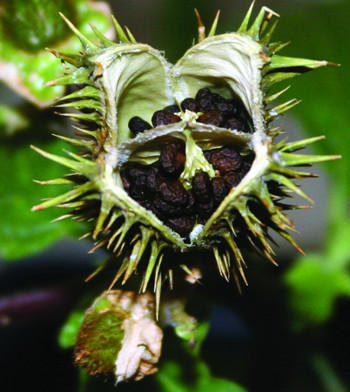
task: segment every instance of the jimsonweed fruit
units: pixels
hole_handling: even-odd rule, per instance
[[[293,224],[284,211],[300,207],[282,203],[291,192],[310,200],[294,181],[314,176],[299,168],[313,163],[333,159],[337,156],[320,156],[300,154],[295,152],[323,137],[292,142],[276,138],[285,131],[272,124],[275,119],[298,103],[296,99],[273,104],[285,90],[271,94],[270,89],[273,84],[330,63],[282,56],[278,53],[286,44],[270,41],[279,16],[266,7],[262,8],[255,19],[251,22],[252,5],[237,32],[216,35],[218,14],[207,36],[199,16],[199,39],[176,64],[169,64],[163,53],[146,44],[138,43],[129,30],[123,30],[116,20],[112,19],[119,37],[118,43],[113,43],[96,30],[96,42],[90,41],[63,16],[69,26],[82,43],[82,51],[74,54],[52,52],[66,64],[67,73],[47,85],[72,85],[74,90],[59,101],[57,106],[70,110],[64,114],[77,122],[78,138],[59,137],[80,148],[80,154],[68,153],[69,157],[56,156],[35,148],[42,155],[69,168],[72,172],[63,178],[41,182],[45,184],[71,184],[72,190],[35,206],[35,210],[56,206],[70,209],[69,216],[84,220],[96,220],[91,235],[96,242],[95,248],[106,247],[115,254],[118,271],[112,281],[111,288],[120,277],[123,283],[136,271],[142,273],[141,292],[145,292],[152,278],[158,304],[162,285],[167,280],[172,287],[174,269],[181,267],[187,272],[191,270],[181,262],[181,253],[193,250],[211,250],[220,273],[227,281],[233,273],[237,282],[239,274],[245,282],[242,248],[254,251],[275,263],[269,234],[272,229],[300,250],[290,234]],[[168,251],[178,252],[177,264],[166,257]]]

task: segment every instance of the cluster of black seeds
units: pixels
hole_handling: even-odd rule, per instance
[[[176,105],[170,105],[154,113],[151,120],[152,125],[141,118],[137,116],[133,117],[129,122],[129,130],[135,135],[158,126],[179,122],[182,119],[174,113],[187,110],[198,113],[203,113],[197,118],[197,122],[209,124],[228,129],[235,130],[246,133],[250,133],[250,128],[246,119],[248,116],[242,104],[236,99],[227,99],[217,94],[212,92],[207,88],[203,88],[197,92],[195,98],[186,98],[181,103],[181,108]]]
[[[252,162],[242,156],[231,146],[204,151],[204,155],[215,171],[215,178],[210,178],[207,172],[197,172],[192,179],[191,189],[186,189],[179,178],[184,169],[186,158],[184,142],[178,140],[166,144],[161,151],[159,160],[154,165],[132,165],[125,167],[121,174],[124,188],[133,199],[152,212],[169,227],[183,237],[187,237],[196,223],[204,224],[228,194],[231,188],[236,187],[249,170]],[[154,113],[151,120],[152,125],[138,117],[133,117],[129,122],[129,128],[134,135],[159,126],[178,122],[182,120],[176,113],[187,110],[199,113],[198,122],[243,132],[251,132],[247,120],[248,116],[241,103],[234,99],[226,99],[211,91],[206,87],[197,92],[195,98],[187,98],[181,102],[181,108],[176,105],[168,106]]]
[[[231,147],[227,147],[205,151],[205,157],[213,165],[216,175],[212,180],[206,172],[197,172],[192,179],[192,189],[186,190],[179,178],[184,168],[186,159],[184,141],[174,141],[165,145],[161,152],[159,160],[154,165],[135,165],[126,167],[121,174],[122,181],[125,189],[131,197],[153,213],[168,226],[183,237],[188,236],[196,223],[204,224],[227,195],[231,188],[236,186],[250,169],[251,164]]]

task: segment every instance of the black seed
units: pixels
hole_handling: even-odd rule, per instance
[[[195,97],[196,104],[197,108],[197,111],[204,112],[204,113],[216,109],[216,104],[215,102],[217,98],[216,97],[216,93],[215,95],[207,88],[203,88],[198,91]]]
[[[214,205],[217,206],[222,202],[227,195],[228,191],[225,180],[221,177],[216,177],[212,179],[212,183],[214,200]]]
[[[240,177],[240,180],[242,180],[249,171],[250,169],[252,164],[250,162],[244,161],[243,161],[242,165],[239,170],[238,173]]]
[[[195,97],[196,100],[200,100],[201,99],[212,95],[212,93],[209,88],[204,88],[200,89],[197,93]]]
[[[212,197],[212,185],[208,173],[204,172],[199,172],[195,174],[195,175],[192,179],[192,189],[193,195],[196,201],[200,203],[207,203]]]
[[[174,231],[183,236],[189,235],[192,230],[196,220],[194,216],[179,216],[181,217],[176,217],[168,219],[165,223],[168,226]]]
[[[135,183],[131,183],[130,186],[128,190],[129,195],[134,199],[138,201],[142,201],[146,199],[147,195],[147,193],[145,185],[142,181],[139,181]]]
[[[180,180],[166,180],[161,183],[159,192],[162,199],[166,202],[172,205],[177,206],[185,206],[188,204],[189,198],[188,192],[186,190],[183,186]]]
[[[168,111],[163,110],[159,110],[154,113],[151,120],[154,127],[171,124],[171,123],[175,123],[181,121],[180,117]]]
[[[165,111],[171,113],[175,113],[180,112],[180,109],[178,105],[174,104],[175,105],[170,105],[166,107],[164,107],[163,111]]]
[[[148,175],[149,173],[149,168],[145,166],[137,165],[139,166],[130,166],[128,167],[122,172],[124,176],[127,176],[130,180],[136,179],[140,177],[144,177]]]
[[[216,93],[212,93],[213,100],[216,106],[221,103],[224,103],[226,101],[225,98]]]
[[[240,132],[249,133],[250,131],[249,127],[245,121],[241,119],[239,119],[235,117],[230,117],[223,122],[222,126],[225,128],[238,131]]]
[[[131,185],[134,185],[145,190],[146,190],[146,179],[147,179],[146,175],[142,175],[132,180]]]
[[[210,124],[218,127],[223,121],[223,117],[221,113],[217,110],[212,110],[205,113],[198,117],[197,121],[201,123],[208,124]]]
[[[223,176],[224,179],[229,188],[235,187],[240,183],[241,179],[241,178],[240,174],[234,171],[230,171],[226,173]]]
[[[214,169],[219,171],[221,175],[229,171],[236,170],[241,166],[242,160],[240,154],[236,152],[233,148],[225,147],[212,151],[208,160],[212,165]]]
[[[198,111],[197,110],[197,105],[195,99],[191,98],[185,98],[181,103],[181,107],[183,111],[188,110],[194,112]]]
[[[152,128],[152,126],[147,122],[141,118],[136,116],[132,118],[131,118],[128,124],[130,131],[135,135],[136,135]]]
[[[241,105],[236,100],[232,99],[229,99],[217,104],[217,109],[221,111],[224,115],[236,116],[240,115],[241,111]]]
[[[159,209],[156,206],[155,200],[151,200],[147,199],[141,203],[146,209],[154,213],[160,220],[164,221],[168,216],[169,215],[165,214]]]
[[[188,202],[186,206],[182,210],[184,214],[189,215],[193,215],[194,213],[195,201],[192,190],[191,189],[187,191],[188,195]]]
[[[221,113],[225,114],[228,114],[230,110],[229,107],[228,103],[226,102],[219,102],[221,103],[217,103],[216,105],[217,111],[218,109]]]
[[[201,112],[205,112],[203,113],[210,111],[215,110],[216,106],[212,97],[213,96],[206,96],[200,99],[196,99],[196,101],[197,111]]]
[[[149,173],[146,180],[146,185],[149,192],[154,193],[159,192],[160,185],[163,180],[164,180],[162,176],[160,175],[159,170],[157,167],[152,167],[152,168]]]
[[[155,211],[153,211],[158,217],[163,218],[163,219],[168,217],[177,216],[182,212],[183,208],[180,206],[175,206],[170,204],[166,202],[160,197],[156,195],[152,201],[151,202],[152,206],[150,207]]]
[[[145,200],[147,195],[146,182],[147,177],[149,173],[149,169],[145,166],[135,166],[133,167],[128,167],[122,171],[121,175],[123,184],[126,190],[133,199],[140,201]]]
[[[180,174],[183,170],[186,159],[185,152],[185,147],[183,142],[171,142],[165,146],[161,152],[159,162],[160,167],[164,173],[175,176]]]
[[[215,208],[214,205],[214,200],[212,199],[205,203],[200,203],[196,204],[196,211],[199,217],[202,218],[209,218],[212,214],[213,213]]]

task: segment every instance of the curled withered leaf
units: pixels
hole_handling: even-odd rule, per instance
[[[118,290],[114,290],[104,293],[94,301],[93,305],[87,310],[82,327],[79,332],[75,348],[75,363],[85,369],[90,374],[105,374],[113,373],[117,382],[132,380],[138,380],[157,371],[157,365],[161,352],[163,333],[155,320],[155,301],[153,296],[149,293],[138,294],[134,292]]]

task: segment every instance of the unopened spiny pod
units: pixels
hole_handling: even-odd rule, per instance
[[[272,104],[284,91],[269,96],[269,88],[278,82],[330,63],[282,56],[275,54],[286,45],[270,41],[279,16],[264,6],[255,20],[251,23],[252,5],[237,32],[215,35],[218,19],[217,15],[207,37],[199,15],[199,39],[175,65],[169,64],[162,53],[145,44],[138,43],[128,29],[123,30],[113,18],[120,42],[115,44],[96,31],[97,42],[91,42],[67,20],[68,24],[82,42],[83,50],[78,54],[65,54],[52,51],[61,60],[72,65],[72,71],[48,85],[75,85],[81,88],[61,99],[58,106],[79,110],[66,114],[77,121],[81,139],[60,138],[83,148],[83,155],[70,154],[70,158],[57,156],[38,150],[42,155],[73,170],[66,178],[43,182],[47,184],[73,184],[71,191],[37,205],[34,210],[55,206],[73,209],[70,216],[96,220],[92,234],[97,247],[108,247],[122,262],[111,286],[123,275],[123,283],[137,270],[143,270],[141,292],[145,291],[152,277],[158,300],[164,279],[172,282],[174,265],[168,264],[163,252],[170,248],[180,253],[195,249],[209,249],[213,252],[220,274],[227,279],[238,271],[244,280],[242,248],[249,248],[273,261],[269,230],[275,231],[299,249],[288,231],[294,226],[284,212],[292,207],[281,202],[291,192],[309,199],[293,181],[312,176],[298,167],[337,158],[333,156],[317,156],[294,153],[323,137],[291,142],[275,140],[283,129],[271,126],[272,121],[299,102],[295,99],[276,106]]]

